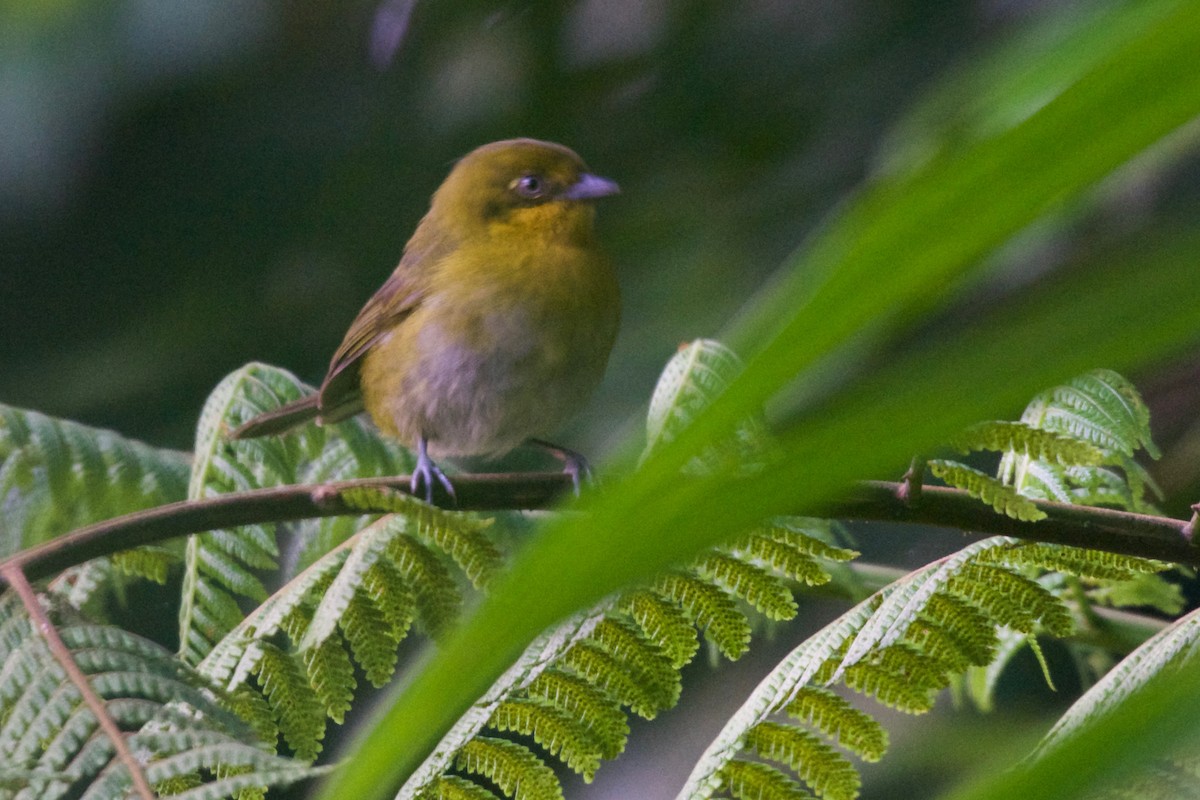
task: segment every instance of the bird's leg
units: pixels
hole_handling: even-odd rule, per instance
[[[422,483],[425,488],[425,501],[432,504],[434,479],[441,484],[451,498],[456,501],[456,494],[452,484],[445,474],[429,457],[427,451],[427,439],[423,436],[419,436],[417,442],[417,462],[414,467],[410,481],[410,490],[416,496]]]
[[[540,439],[530,439],[529,443],[541,448],[559,460],[563,462],[563,472],[571,476],[575,495],[579,496],[582,480],[591,481],[593,477],[590,465],[585,456],[578,452]]]

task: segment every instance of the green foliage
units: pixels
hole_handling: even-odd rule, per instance
[[[704,408],[710,405],[742,370],[743,364],[737,354],[720,342],[709,339],[698,339],[680,346],[661,372],[649,405],[646,428],[646,444],[642,456],[643,460],[676,438]],[[765,428],[756,415],[750,415],[732,427],[731,431],[713,441],[684,467],[684,473],[697,474],[733,468],[751,472],[759,468],[769,445]]]
[[[931,473],[948,484],[965,491],[987,503],[998,512],[1023,521],[1037,521],[1045,518],[1046,514],[1027,498],[1018,493],[1016,489],[984,473],[964,465],[942,460],[931,460],[928,465]]]
[[[321,772],[300,762],[273,756],[227,708],[237,705],[162,647],[119,628],[89,624],[71,617],[71,611],[48,599],[60,636],[111,716],[126,733],[127,745],[145,761],[147,777],[153,785],[178,790],[177,796],[192,798],[223,798],[243,787],[284,785]],[[82,796],[95,799],[127,797],[132,780],[79,693],[35,630],[14,592],[0,597],[0,742],[0,798],[25,797],[14,790],[22,786],[43,798]]]
[[[0,404],[0,558],[82,526],[126,513],[183,499],[187,484],[188,456],[183,453],[155,448],[114,433]]]
[[[543,754],[558,760],[590,781],[602,759],[613,759],[622,751],[629,730],[624,708],[648,720],[679,702],[681,670],[698,650],[697,627],[730,659],[743,653],[750,637],[750,620],[738,601],[749,603],[767,617],[793,617],[797,610],[786,580],[799,578],[815,585],[830,580],[823,567],[852,559],[857,553],[825,542],[830,526],[820,520],[779,518],[750,532],[726,548],[711,551],[692,564],[667,573],[652,584],[627,591],[589,613],[575,617],[542,635],[455,727],[403,788],[400,797],[423,797],[463,789],[462,783],[445,784],[448,769],[462,766],[469,750],[487,731],[514,732],[533,739],[540,751],[510,762],[510,771],[531,770],[527,781],[541,785]],[[506,743],[510,754],[524,744]]]
[[[857,774],[848,760],[831,748],[835,744],[866,761],[879,760],[887,747],[887,736],[879,723],[826,688],[838,682],[882,705],[907,713],[921,714],[931,709],[939,692],[970,667],[987,667],[999,656],[1000,630],[1067,636],[1072,630],[1072,618],[1061,598],[1024,574],[1047,560],[1041,547],[1064,551],[1058,567],[1073,563],[1082,574],[1105,570],[1109,554],[1044,545],[1034,547],[999,537],[981,541],[890,584],[817,633],[786,657],[758,687],[698,762],[680,797],[699,800],[748,779],[739,752],[750,751],[789,771],[819,797],[857,797]],[[794,791],[795,779],[775,769],[754,771],[753,779],[766,796]],[[778,720],[783,712],[801,724]],[[1152,568],[1139,562],[1130,568]]]
[[[269,704],[271,720],[296,756],[311,760],[319,754],[327,717],[340,723],[352,703],[356,687],[355,662],[374,686],[383,686],[395,671],[398,646],[417,620],[432,634],[456,613],[462,594],[448,564],[458,564],[460,580],[486,581],[498,565],[498,553],[483,533],[491,521],[444,512],[416,501],[412,515],[389,514],[355,534],[316,561],[235,625],[196,667],[200,673],[233,692],[253,673]],[[293,647],[285,650],[276,645],[278,633],[285,633]],[[385,498],[399,508],[409,506],[390,494]]]
[[[188,497],[195,499],[280,485],[402,473],[410,463],[408,456],[367,430],[363,422],[353,419],[327,428],[309,425],[280,436],[230,442],[226,433],[252,417],[313,391],[285,371],[252,363],[226,377],[213,391],[200,416]],[[242,621],[237,597],[263,603],[268,595],[255,571],[275,569],[278,552],[274,525],[252,525],[233,530],[219,530],[190,537],[186,551],[182,601],[180,607],[180,653],[189,663],[198,664],[217,642]],[[302,544],[301,564],[306,564],[346,538],[365,523],[364,518],[345,517],[294,524],[289,533]]]

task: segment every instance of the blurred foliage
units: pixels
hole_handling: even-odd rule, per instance
[[[186,4],[120,0],[0,0],[0,272],[6,305],[0,323],[0,401],[119,430],[162,446],[187,447],[204,398],[221,377],[249,360],[279,364],[315,381],[351,317],[387,274],[452,160],[482,142],[517,135],[555,139],[576,148],[596,171],[619,180],[625,194],[601,206],[600,229],[620,268],[625,304],[623,332],[601,393],[566,439],[592,452],[613,448],[637,425],[659,368],[680,341],[720,333],[752,294],[777,292],[774,269],[872,176],[906,174],[934,156],[1024,119],[1071,78],[1088,70],[1090,23],[1104,13],[1123,15],[1107,35],[1135,36],[1164,3],[973,0],[839,2],[650,0],[285,3],[280,0],[195,0]],[[910,334],[919,344],[948,340],[983,309],[1052,271],[1115,251],[1135,270],[1147,229],[1194,216],[1200,186],[1195,124],[1154,147],[1066,206],[1055,208],[990,256],[988,267],[963,280],[962,303]],[[1168,510],[1200,488],[1199,364],[1183,362],[1145,382],[1163,446]],[[820,368],[780,407],[798,410],[845,378],[836,361]],[[1048,73],[1010,71],[1030,53],[1056,65]],[[862,341],[856,369],[891,362]],[[1115,269],[1107,270],[1108,297],[1122,297]],[[895,363],[884,379],[930,362]]]
[[[202,399],[221,376],[250,359],[285,365],[308,379],[318,378],[349,319],[394,265],[405,240],[452,160],[481,142],[520,134],[570,143],[596,170],[620,180],[625,195],[601,208],[602,233],[620,266],[626,308],[623,332],[606,387],[576,434],[594,449],[600,445],[596,421],[624,417],[645,401],[662,360],[682,340],[715,333],[740,303],[869,168],[887,126],[934,74],[1038,16],[1039,9],[973,2],[609,2],[416,3],[392,61],[380,70],[368,56],[376,3],[336,4],[209,0],[180,4],[14,0],[0,5],[0,122],[0,241],[9,302],[0,324],[0,400],[186,447]]]

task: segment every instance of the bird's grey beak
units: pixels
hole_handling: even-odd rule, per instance
[[[561,197],[571,200],[589,200],[618,194],[620,190],[618,184],[612,180],[589,173],[583,173],[576,182],[562,192]]]

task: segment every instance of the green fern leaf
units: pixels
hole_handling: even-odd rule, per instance
[[[1033,633],[1038,621],[1055,636],[1068,636],[1074,628],[1071,619],[1061,601],[1038,583],[1007,569],[980,563],[967,564],[948,584],[947,588],[983,610],[1000,624],[1025,633]]]
[[[451,775],[444,775],[437,778],[425,791],[421,796],[421,800],[501,800],[496,795],[483,787],[462,777]]]
[[[105,430],[97,429],[0,404],[0,531],[0,558],[87,524],[185,498],[189,461],[188,454],[155,448]]]
[[[399,640],[394,637],[383,613],[367,598],[358,593],[351,600],[340,620],[341,629],[357,662],[362,666],[369,681],[377,688],[386,684],[395,669]]]
[[[259,787],[283,784],[319,773],[302,763],[278,757],[263,749],[240,719],[222,706],[238,707],[240,698],[215,695],[204,679],[159,646],[118,628],[74,622],[59,627],[60,636],[111,716],[124,731],[131,749],[145,760],[147,777],[153,784],[186,797],[223,797],[241,790],[222,780],[231,771],[246,773],[241,782]],[[67,790],[80,797],[124,797],[131,781],[122,764],[115,760],[115,747],[98,729],[97,721],[31,625],[19,603],[11,593],[0,598],[0,717],[0,749],[5,761],[3,782],[34,796],[59,796]],[[52,616],[61,616],[56,600],[48,599]]]
[[[627,718],[618,703],[586,680],[558,669],[551,668],[540,673],[527,687],[528,696],[541,700],[563,710],[592,733],[597,744],[600,757],[606,759],[614,759],[622,752],[629,733]]]
[[[1030,542],[1016,545],[1006,551],[994,553],[987,558],[1001,561],[1016,566],[1029,566],[1068,573],[1096,580],[1131,580],[1141,574],[1150,574],[1166,570],[1170,565],[1164,562],[1094,550],[1058,545]]]
[[[964,598],[948,593],[938,593],[931,596],[912,627],[937,632],[929,635],[929,640],[918,644],[922,650],[939,653],[948,661],[955,660],[951,651],[956,651],[965,663],[971,665],[987,664],[992,658],[998,643],[996,624],[979,609]],[[906,637],[911,640],[915,633],[911,628]],[[918,632],[917,637],[927,635]],[[939,647],[946,648],[944,654]]]
[[[294,657],[268,643],[259,643],[262,653],[255,669],[263,693],[271,707],[285,741],[299,759],[312,762],[320,752],[325,730],[325,708],[312,688],[302,667]]]
[[[496,784],[507,795],[515,800],[562,800],[561,788],[552,771],[531,751],[516,743],[489,737],[476,737],[462,747],[455,758],[455,765],[463,771],[481,776]]]
[[[785,709],[791,717],[811,725],[865,761],[874,762],[881,759],[888,746],[888,736],[886,731],[874,718],[850,705],[845,699],[825,688],[808,686],[800,689]]]
[[[857,772],[847,759],[813,734],[794,726],[764,721],[749,731],[746,738],[746,746],[764,758],[787,766],[819,796],[835,800],[852,800],[857,797],[861,782]]]
[[[797,783],[781,771],[769,765],[736,759],[725,764],[719,777],[723,787],[734,800],[812,800],[813,795],[806,791]]]
[[[873,697],[882,704],[907,714],[922,714],[932,708],[939,687],[932,687],[909,681],[906,675],[883,668],[876,664],[864,661],[860,661],[844,671],[843,680],[846,686],[862,694]]]
[[[750,637],[749,621],[738,609],[730,597],[711,584],[681,572],[667,572],[660,576],[652,590],[667,600],[679,605],[685,613],[713,644],[729,659],[736,660],[746,651]]]
[[[695,571],[712,580],[731,594],[748,602],[767,618],[774,620],[784,620],[793,618],[799,609],[787,585],[763,569],[745,561],[719,552],[711,552],[695,564]]]
[[[594,642],[625,665],[641,686],[651,693],[660,709],[672,707],[678,700],[681,688],[679,673],[671,660],[653,641],[646,638],[631,624],[611,617],[606,617],[598,622],[589,636],[590,641]]]
[[[652,592],[643,590],[626,593],[622,598],[620,608],[641,627],[642,631],[666,653],[675,667],[680,668],[691,661],[698,649],[699,645],[695,626],[690,622],[678,605],[667,601]]]
[[[647,419],[647,436],[646,455],[672,440],[741,372],[742,363],[735,353],[717,341],[700,339],[682,346],[663,369],[651,398]]]
[[[345,712],[350,710],[356,685],[353,664],[339,637],[328,637],[319,646],[303,651],[302,656],[310,684],[323,705],[328,716],[339,724],[343,724]]]
[[[950,485],[963,490],[993,507],[998,512],[1022,521],[1037,521],[1045,518],[1046,514],[1027,498],[1019,494],[1015,489],[984,473],[964,465],[949,461],[935,459],[928,462],[930,472]]]
[[[145,578],[161,585],[165,585],[169,567],[178,560],[177,555],[166,548],[151,546],[115,553],[111,558],[114,567],[126,575]]]
[[[425,631],[433,636],[438,636],[457,615],[463,602],[462,595],[450,572],[431,550],[409,535],[403,535],[395,538],[388,544],[387,557],[412,590],[416,604],[417,620]]]
[[[664,708],[662,691],[645,686],[638,681],[640,676],[631,672],[629,666],[593,642],[583,641],[575,644],[562,659],[562,665],[589,683],[601,689],[644,719],[652,719]]]
[[[1149,427],[1149,411],[1136,388],[1122,376],[1110,370],[1095,370],[1047,391],[1031,402],[1021,420],[1042,429],[1058,432],[1092,444],[1104,450],[1131,457],[1137,449],[1144,449],[1155,459],[1159,454],[1151,438]]]
[[[511,732],[530,737],[550,755],[557,758],[590,783],[600,765],[601,746],[598,740],[572,716],[561,710],[557,706],[531,699],[509,699],[498,704],[489,721],[489,727],[501,732]]]
[[[1098,447],[1074,437],[1035,427],[1023,422],[1001,421],[990,421],[970,426],[951,443],[960,452],[966,453],[975,450],[987,450],[1001,452],[1011,451],[1039,461],[1060,463],[1066,465],[1098,465],[1104,461],[1105,453]]]

